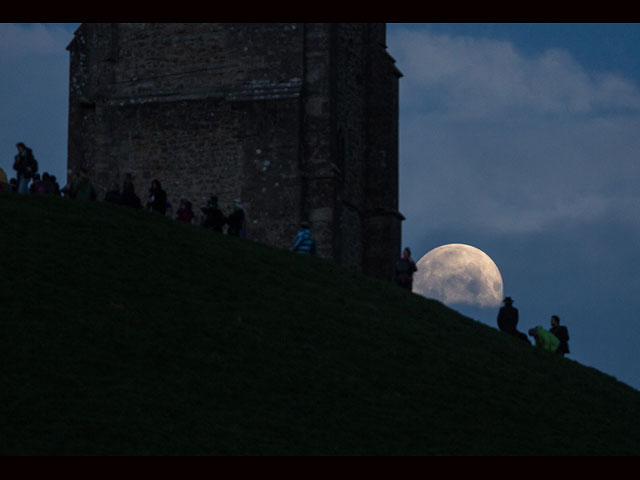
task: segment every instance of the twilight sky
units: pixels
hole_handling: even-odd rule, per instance
[[[570,359],[595,368],[639,389],[640,291],[640,162],[636,160],[640,147],[640,24],[387,24],[387,47],[404,76],[400,81],[400,209],[407,218],[403,227],[403,244],[411,247],[416,261],[431,249],[447,243],[465,243],[480,249],[492,258],[502,273],[505,295],[512,296],[519,311],[521,332],[539,324],[548,329],[550,315],[557,314],[570,331]],[[0,24],[0,148],[0,165],[11,178],[15,144],[22,140],[33,149],[42,171],[53,172],[64,185],[66,165],[68,86],[68,53],[65,48],[78,24]],[[494,327],[497,309],[450,305],[462,313]]]

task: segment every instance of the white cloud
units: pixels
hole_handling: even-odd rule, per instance
[[[53,55],[64,56],[69,54],[64,50],[70,41],[70,32],[62,26],[37,24],[28,24],[0,23],[0,56],[6,58],[13,58],[34,55]]]
[[[405,76],[402,80],[401,89],[403,106],[410,108],[417,98],[424,99],[421,106],[427,102],[439,110],[460,118],[477,118],[519,112],[530,114],[561,114],[590,113],[604,109],[640,109],[640,92],[631,82],[618,76],[589,74],[563,49],[551,49],[536,57],[526,57],[509,42],[478,38],[441,35],[398,29],[390,39],[393,54]]]
[[[404,76],[401,80],[400,158],[401,210],[407,217],[405,228],[409,232],[426,228],[461,228],[481,232],[523,233],[551,229],[560,224],[594,223],[608,217],[622,218],[640,230],[640,221],[628,212],[630,207],[640,204],[640,192],[634,182],[640,175],[640,166],[636,159],[640,144],[640,91],[632,81],[613,74],[588,72],[563,49],[551,49],[536,57],[526,57],[508,42],[478,38],[437,35],[399,29],[389,40],[390,50]]]

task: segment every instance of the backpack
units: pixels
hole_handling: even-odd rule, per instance
[[[24,174],[25,178],[32,178],[38,170],[38,164],[31,151],[27,150],[26,157],[24,161]]]

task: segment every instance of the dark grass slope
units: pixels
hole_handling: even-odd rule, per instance
[[[149,454],[346,454],[397,455],[640,454],[640,392],[598,371],[536,349],[442,306],[386,283],[346,271],[331,262],[298,255],[245,240],[230,238],[144,212],[104,204],[2,194],[0,198],[1,302],[0,454],[136,455]]]

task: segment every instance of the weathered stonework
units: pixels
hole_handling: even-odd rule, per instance
[[[402,215],[398,211],[398,80],[401,76],[385,47],[385,24],[283,24],[201,24],[85,23],[77,30],[70,46],[69,170],[87,167],[100,199],[114,182],[121,185],[125,175],[132,172],[137,193],[144,199],[152,179],[159,179],[174,206],[183,198],[191,200],[198,211],[210,195],[216,194],[226,214],[233,199],[239,199],[247,211],[247,237],[288,249],[302,219],[311,220],[320,255],[358,271],[389,280],[399,252]]]

